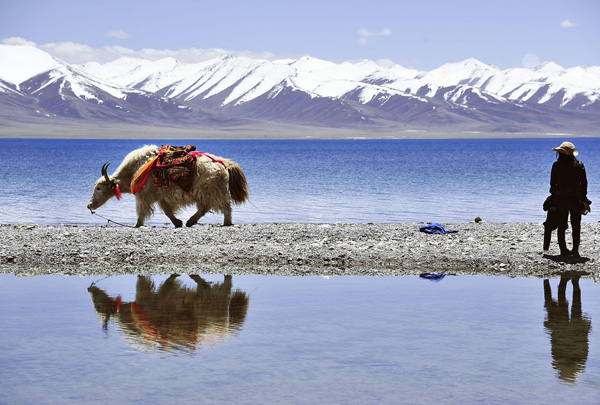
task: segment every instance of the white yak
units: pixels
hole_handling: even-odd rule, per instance
[[[181,227],[184,223],[175,216],[179,209],[189,206],[196,206],[197,212],[186,222],[186,226],[191,227],[203,216],[211,210],[222,213],[224,217],[224,225],[232,225],[232,216],[231,201],[237,205],[244,203],[248,198],[248,188],[245,176],[239,165],[230,160],[200,152],[196,157],[196,165],[191,188],[188,193],[175,184],[170,184],[167,189],[156,187],[151,178],[135,193],[136,207],[138,217],[136,227],[141,227],[153,213],[155,202],[176,227]],[[96,181],[92,196],[87,206],[92,212],[103,205],[114,196],[120,197],[120,193],[131,193],[132,181],[138,172],[148,163],[157,157],[159,148],[155,145],[148,145],[130,152],[112,175],[108,175],[107,170],[109,163],[105,163],[102,168],[102,176]]]

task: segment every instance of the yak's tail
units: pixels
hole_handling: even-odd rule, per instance
[[[230,194],[232,199],[235,204],[239,205],[245,202],[249,197],[248,186],[246,178],[240,166],[236,163],[230,161],[226,161],[226,166],[229,173],[229,188]]]

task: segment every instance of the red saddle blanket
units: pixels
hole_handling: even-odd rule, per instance
[[[192,153],[197,148],[193,145],[188,145],[180,147],[165,144],[158,150],[158,158],[154,166],[151,171],[153,182],[156,187],[160,187],[164,189],[169,189],[171,182],[183,189],[184,191],[189,192],[193,182],[193,178],[195,171],[196,159]]]

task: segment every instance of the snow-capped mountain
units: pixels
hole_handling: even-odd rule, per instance
[[[171,58],[154,61],[124,57],[102,65],[95,62],[77,66],[70,65],[32,47],[0,45],[0,99],[28,99],[22,104],[52,116],[107,121],[190,126],[219,126],[258,122],[292,123],[334,127],[386,128],[501,131],[585,131],[597,128],[600,121],[600,67],[577,67],[566,69],[550,62],[533,69],[518,68],[503,70],[472,58],[456,63],[449,63],[428,72],[408,69],[398,65],[383,67],[371,61],[338,64],[310,57],[269,61],[228,55],[199,63],[185,64]]]
[[[47,53],[34,47],[26,46],[14,46],[0,45],[0,77],[14,84],[18,84],[27,79],[40,73],[55,67],[61,64],[61,62]]]
[[[48,117],[59,117],[121,122],[158,124],[162,122],[181,124],[219,125],[238,121],[232,119],[220,117],[216,114],[163,97],[155,95],[154,93],[113,83],[91,75],[77,67],[53,58],[52,62],[39,65],[49,69],[39,72],[33,67],[27,67],[34,75],[16,85],[6,81],[0,81],[0,98],[3,92],[13,91],[10,96],[29,100],[20,102],[30,105],[35,113]],[[13,54],[21,55],[18,48],[24,48],[27,54],[31,54],[29,47],[10,47]],[[3,69],[4,63],[0,63],[0,72],[12,72],[15,68]],[[5,46],[0,46],[0,52],[4,51],[3,55],[10,56]],[[9,77],[19,77],[13,74]]]

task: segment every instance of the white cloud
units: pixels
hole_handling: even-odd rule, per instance
[[[561,27],[566,28],[572,28],[578,26],[578,24],[574,23],[567,19],[567,20],[562,21],[560,24]]]
[[[127,39],[130,37],[129,34],[123,31],[119,30],[113,30],[106,33],[105,34],[106,36],[119,39]]]
[[[7,45],[30,46],[36,46],[35,42],[28,41],[23,38],[17,37],[11,37],[9,38],[5,38],[0,41],[2,44]]]
[[[386,28],[379,32],[376,32],[370,31],[366,29],[360,29],[359,31],[359,35],[364,36],[362,37],[377,36],[389,36],[392,34],[391,30],[390,30]]]
[[[223,49],[213,48],[206,49],[198,48],[164,49],[158,49],[146,48],[138,50],[120,46],[106,46],[99,48],[94,48],[87,45],[72,42],[50,43],[40,45],[22,38],[13,37],[13,38],[0,39],[0,43],[7,45],[22,45],[33,46],[43,50],[56,57],[68,63],[79,64],[90,62],[106,63],[117,59],[121,57],[127,57],[153,60],[157,60],[168,57],[172,57],[184,63],[192,63],[204,61],[228,54],[250,58],[272,60],[276,59],[275,55],[270,52],[257,53],[249,51],[228,51]]]
[[[91,53],[95,50],[89,46],[68,41],[69,42],[54,43],[50,43],[38,46],[45,50],[50,50],[57,53],[64,55],[75,55],[81,53]]]
[[[358,33],[359,33],[360,37],[358,43],[361,45],[366,45],[368,42],[368,37],[387,36],[393,35],[392,34],[391,30],[385,28],[381,31],[377,32],[371,31],[368,30],[363,28],[364,29],[360,29]]]

